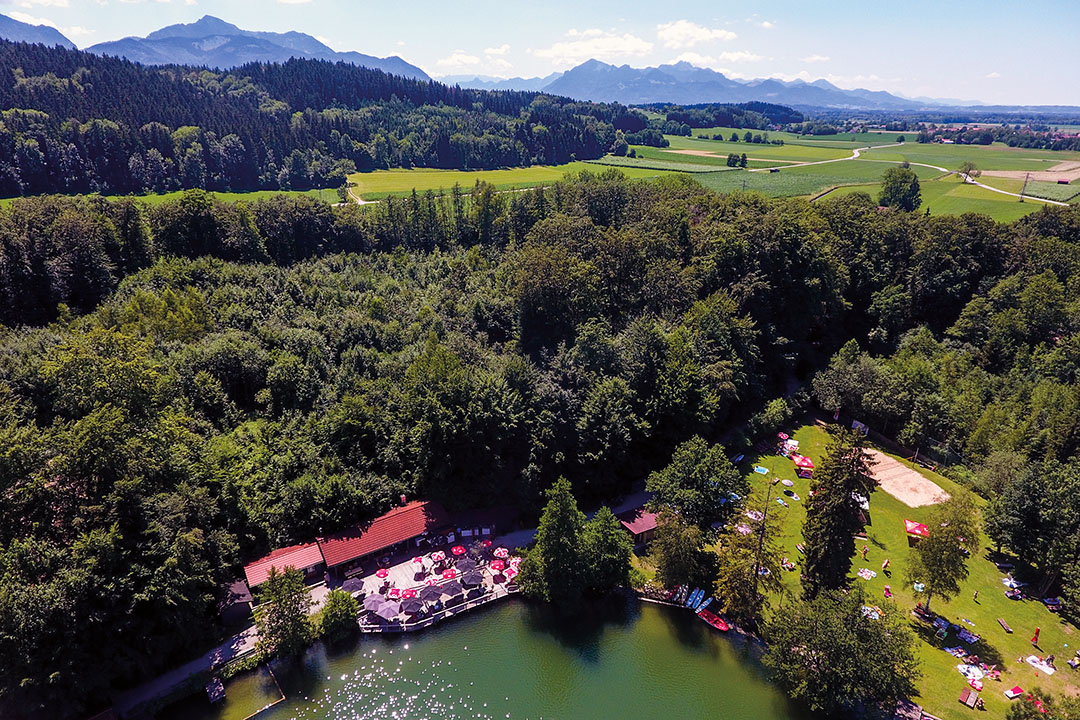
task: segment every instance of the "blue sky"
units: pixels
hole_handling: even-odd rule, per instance
[[[911,96],[953,97],[995,103],[1080,105],[1080,85],[1073,76],[1080,63],[1080,3],[1073,0],[1028,0],[1022,4],[1000,0],[869,3],[776,0],[769,3],[709,1],[681,1],[643,5],[605,0],[502,0],[379,2],[339,0],[0,0],[0,11],[23,21],[56,26],[80,47],[129,35],[143,35],[167,24],[193,21],[208,13],[250,30],[297,30],[316,36],[337,50],[354,50],[381,56],[397,54],[435,76],[469,74],[530,77],[565,69],[592,57],[617,64],[652,65],[683,59],[739,77],[825,78],[840,86],[885,89]]]

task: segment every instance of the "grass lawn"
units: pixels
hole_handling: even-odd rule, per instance
[[[607,155],[599,159],[584,161],[593,165],[621,167],[619,168],[631,167],[658,170],[667,170],[675,172],[697,173],[720,172],[734,170],[723,164],[692,162],[682,162],[678,160],[679,156],[668,156],[675,159],[655,159],[651,157],[623,157],[611,155]]]
[[[962,184],[953,177],[943,179],[921,182],[922,204],[917,212],[925,212],[929,207],[931,215],[961,214],[971,212],[984,214],[1000,222],[1010,222],[1025,216],[1042,208],[1046,204],[1035,201],[1019,202],[1017,198],[1003,195],[969,184]],[[880,183],[840,187],[823,197],[820,201],[858,192],[865,192],[876,198],[880,191]]]
[[[671,145],[665,149],[651,149],[661,151],[668,150],[692,150],[709,152],[719,154],[721,162],[726,162],[726,157],[729,153],[746,154],[750,157],[801,162],[841,158],[851,156],[851,151],[846,148],[788,144],[784,145],[735,143],[723,141],[704,140],[680,136],[664,135]],[[693,156],[681,156],[676,153],[665,153],[666,156],[680,158]]]
[[[784,168],[775,173],[742,171],[694,176],[696,180],[706,187],[723,193],[741,190],[745,180],[745,189],[759,191],[772,197],[813,196],[837,186],[873,182],[873,195],[878,193],[880,177],[890,165],[883,163],[846,160],[826,164]],[[913,167],[924,185],[940,174],[929,168]],[[865,191],[865,185],[858,185]]]
[[[782,140],[786,143],[826,146],[830,145],[841,148],[894,143],[899,136],[905,136],[906,140],[913,141],[919,133],[908,131],[874,131],[862,133],[841,133],[834,135],[802,135],[781,131],[767,131],[768,140]],[[741,140],[748,130],[725,127],[713,127],[711,128],[696,128],[691,131],[693,136],[721,134],[726,140],[735,132]],[[754,134],[766,134],[766,131],[750,130]]]
[[[1001,682],[986,680],[983,696],[987,712],[979,717],[1004,718],[1009,701],[1001,693],[1017,684],[1026,690],[1039,686],[1057,695],[1077,693],[1080,676],[1064,663],[1080,645],[1080,636],[1074,628],[1034,600],[1019,602],[1006,599],[1001,581],[1004,576],[988,558],[989,541],[983,536],[980,551],[969,560],[970,574],[959,595],[948,604],[935,597],[930,607],[954,623],[982,636],[980,643],[968,647],[988,663],[997,663],[1003,671]],[[918,685],[920,696],[915,698],[928,712],[948,720],[971,719],[971,712],[956,701],[967,683],[955,668],[959,661],[941,648],[962,644],[951,631],[944,642],[936,640],[926,626],[909,615],[918,595],[903,587],[910,553],[902,520],[909,519],[921,522],[928,520],[930,507],[911,508],[879,489],[870,498],[871,525],[867,529],[867,539],[853,542],[852,583],[863,585],[871,598],[883,598],[885,584],[891,587],[898,610],[910,619],[919,639],[917,651],[922,663],[923,676]],[[795,482],[791,489],[776,484],[773,493],[790,490],[803,499],[797,502],[787,496],[788,509],[774,503],[769,508],[781,517],[785,535],[781,543],[788,558],[798,563],[801,557],[795,546],[800,542],[810,481],[797,478],[791,460],[772,454],[757,457],[751,455],[739,466],[751,480],[757,492],[766,492],[767,478],[752,471],[755,463],[769,469],[768,479],[777,477]],[[819,425],[805,424],[794,430],[793,437],[800,442],[800,451],[819,463],[827,436]],[[1016,658],[1034,653],[1043,656],[1052,653],[1059,657],[1057,673],[1049,678]],[[923,473],[951,494],[959,490],[951,480],[923,469]],[[785,573],[784,583],[793,592],[799,592],[798,572]],[[1040,650],[1033,650],[1029,640],[1036,626],[1041,627]],[[859,578],[854,573],[865,567],[878,573],[870,582]],[[891,578],[880,572],[883,559],[890,558]],[[1003,617],[1015,632],[1008,635],[996,621]],[[867,561],[863,562],[857,553],[864,544],[870,548]],[[977,589],[979,593],[978,603],[971,598]]]
[[[999,142],[989,146],[969,145],[945,145],[934,143],[906,143],[900,147],[881,148],[864,152],[862,156],[871,159],[920,162],[957,170],[963,162],[971,160],[980,170],[1013,170],[1026,171],[1047,170],[1060,162],[1080,160],[1080,153],[1074,152],[1011,148]]]
[[[329,203],[338,203],[339,199],[335,189],[326,189],[321,191],[317,190],[297,191],[282,191],[266,190],[243,192],[215,192],[211,193],[217,200],[227,203],[231,203],[241,200],[252,202],[275,195],[306,195],[316,198],[320,198]],[[149,206],[155,206],[167,201],[179,198],[186,190],[167,193],[157,194],[120,196],[105,196],[110,198],[125,197],[130,197]],[[5,198],[0,200],[0,206],[8,204],[18,198]]]
[[[583,171],[598,173],[606,169],[584,162],[574,162],[563,165],[489,170],[447,170],[422,168],[379,170],[349,175],[349,182],[356,185],[354,193],[366,200],[380,199],[390,195],[402,195],[411,193],[414,188],[418,192],[431,191],[448,191],[457,183],[466,192],[478,181],[490,183],[500,190],[531,187],[544,184],[551,184],[562,179],[568,174],[577,174]],[[619,169],[630,179],[655,177],[671,171],[629,167]]]

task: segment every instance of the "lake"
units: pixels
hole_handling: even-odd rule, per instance
[[[162,719],[241,720],[280,696],[278,684],[288,698],[260,714],[257,720],[348,720],[372,718],[555,718],[569,720],[609,717],[638,718],[719,718],[725,720],[795,720],[803,717],[767,679],[744,642],[712,630],[688,611],[632,601],[612,601],[570,619],[557,617],[550,608],[514,599],[415,634],[366,636],[344,648],[313,647],[300,662],[274,664],[272,677],[265,669],[237,677],[227,684],[227,700],[211,708],[202,695],[187,699],[163,712]]]

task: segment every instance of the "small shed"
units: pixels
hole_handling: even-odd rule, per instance
[[[228,626],[248,623],[251,617],[252,607],[252,596],[246,581],[238,578],[225,587],[225,594],[218,606],[219,614],[224,625]]]
[[[643,506],[620,513],[616,517],[632,538],[636,546],[647,544],[654,538],[657,525],[657,514],[647,511]]]

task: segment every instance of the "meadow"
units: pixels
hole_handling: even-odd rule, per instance
[[[970,648],[988,663],[997,664],[1003,670],[1001,682],[986,680],[983,696],[987,711],[983,717],[1004,718],[1009,701],[1001,693],[1017,684],[1028,691],[1038,685],[1056,695],[1077,693],[1077,674],[1065,664],[1080,642],[1075,628],[1034,600],[1015,602],[1004,597],[1003,574],[990,560],[990,541],[984,536],[968,563],[969,575],[956,598],[947,603],[935,597],[930,607],[953,623],[982,636],[982,640]],[[952,631],[943,642],[935,639],[928,627],[910,615],[917,599],[925,599],[906,586],[909,551],[903,520],[928,521],[931,507],[910,508],[879,488],[870,498],[870,524],[866,529],[866,539],[854,541],[851,583],[860,585],[885,609],[884,591],[887,584],[892,589],[896,610],[910,618],[918,639],[917,653],[922,663],[922,680],[917,684],[921,696],[913,699],[929,712],[946,720],[971,718],[971,712],[956,701],[967,683],[955,668],[959,661],[942,648],[961,644]],[[740,467],[760,494],[764,494],[771,478],[787,479],[795,484],[789,488],[777,484],[772,493],[790,492],[806,499],[810,481],[796,477],[791,460],[774,453],[746,459]],[[806,517],[805,500],[795,501],[790,495],[780,494],[789,507],[783,507],[773,501],[769,511],[780,515],[784,535],[780,544],[786,556],[797,563],[802,558],[796,546],[802,542],[802,528]],[[827,436],[822,427],[809,422],[796,429],[792,436],[800,442],[800,451],[818,463],[823,455]],[[1044,656],[1053,652],[1060,659],[1058,672],[1048,677],[1016,659],[1034,653]],[[904,461],[953,495],[961,489],[949,479]],[[785,585],[792,594],[800,591],[798,571],[784,574]],[[1030,640],[1036,626],[1042,629],[1039,651],[1032,648]],[[878,573],[872,580],[862,580],[855,573],[863,567]],[[1015,632],[1008,635],[996,620],[1003,617]],[[890,559],[891,578],[880,571],[884,559]],[[768,477],[753,472],[754,464],[768,468]],[[869,549],[867,560],[862,561],[857,553],[865,544]]]
[[[922,204],[917,212],[929,211],[931,215],[955,215],[970,212],[985,214],[999,222],[1011,222],[1038,210],[1047,204],[1032,200],[1022,203],[1017,198],[998,194],[977,186],[961,183],[954,177],[947,177],[921,183]],[[876,198],[880,191],[880,185],[876,183],[839,187],[818,200],[822,201],[850,194],[861,192]]]
[[[902,146],[868,150],[863,153],[864,158],[882,160],[920,162],[945,167],[951,170],[958,169],[963,162],[972,161],[980,170],[1011,170],[1028,171],[1047,170],[1060,162],[1080,160],[1080,152],[1073,152],[1015,148],[1011,148],[1001,143],[996,143],[988,146],[906,143]]]
[[[551,184],[562,179],[568,174],[578,174],[583,171],[600,172],[605,169],[585,162],[572,162],[561,166],[535,166],[519,168],[474,171],[430,169],[424,168],[379,170],[349,175],[349,181],[353,186],[352,193],[364,200],[380,199],[392,195],[408,194],[414,191],[448,191],[456,184],[466,191],[480,181],[492,184],[499,190],[525,188]],[[618,168],[630,179],[655,177],[672,171],[637,166]]]
[[[919,133],[908,131],[873,131],[861,133],[841,133],[834,135],[803,135],[781,131],[767,131],[751,130],[755,134],[767,134],[769,140],[783,140],[785,144],[789,143],[829,147],[850,148],[892,143],[896,142],[897,137],[904,136],[907,141],[913,140]],[[695,138],[702,135],[710,136],[720,134],[729,139],[733,132],[741,139],[748,130],[743,129],[724,127],[693,129],[692,134]]]
[[[1037,181],[1029,181],[1025,187],[1025,181],[1018,178],[1003,178],[984,176],[979,178],[979,182],[983,183],[989,186],[1015,193],[1020,193],[1023,189],[1025,194],[1035,197],[1042,198],[1064,202],[1068,202],[1080,195],[1080,180],[1067,185],[1049,182]]]

